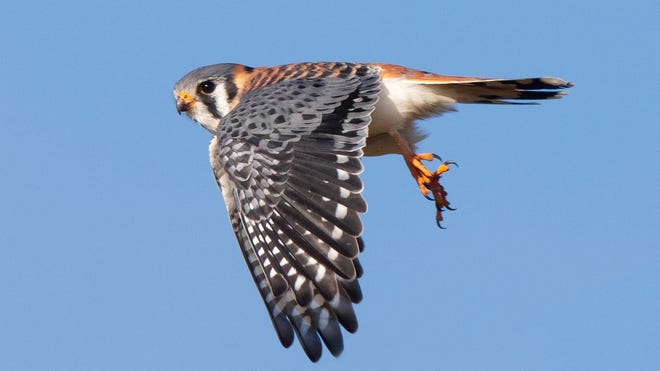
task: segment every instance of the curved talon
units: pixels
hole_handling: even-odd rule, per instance
[[[450,207],[446,197],[447,193],[439,182],[441,175],[450,170],[450,165],[459,166],[455,161],[443,161],[442,157],[434,153],[425,153],[417,154],[410,150],[401,140],[399,136],[393,135],[394,139],[400,139],[398,143],[411,174],[416,181],[419,190],[426,199],[430,201],[434,201],[436,208],[436,223],[440,229],[446,229],[441,225],[443,211],[452,210],[456,210]],[[428,169],[422,162],[430,162],[436,160],[440,161],[440,164],[435,171]]]
[[[457,208],[453,208],[447,205],[448,206],[445,206],[447,210],[451,211],[455,211],[456,209]]]

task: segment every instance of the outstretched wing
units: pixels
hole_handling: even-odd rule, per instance
[[[246,262],[268,310],[281,343],[286,347],[292,344],[294,331],[311,361],[320,359],[322,350],[321,339],[335,357],[344,349],[340,324],[349,332],[357,331],[357,320],[351,304],[361,301],[361,291],[357,280],[362,272],[357,257],[363,246],[360,237],[362,226],[359,216],[366,208],[359,176],[362,170],[361,158],[371,114],[380,90],[380,76],[376,70],[367,66],[346,64],[342,70],[324,77],[284,80],[246,92],[239,103],[221,122],[210,149],[211,161],[215,177],[223,193],[231,222]]]

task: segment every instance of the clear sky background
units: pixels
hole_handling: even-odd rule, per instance
[[[12,1],[3,3],[0,22],[0,369],[197,370],[404,370],[660,370],[660,50],[660,7],[657,1],[403,1],[254,2],[242,1],[166,1],[137,3],[132,1]],[[456,112],[422,123],[430,137],[420,146],[461,164],[444,177],[455,212],[448,213],[442,231],[435,226],[433,205],[420,196],[400,157],[365,158],[365,195],[370,207],[364,216],[366,249],[361,259],[366,271],[361,282],[365,298],[357,307],[360,330],[345,337],[345,353],[336,360],[326,352],[318,365],[311,365],[297,343],[288,351],[280,346],[239,251],[208,163],[208,133],[175,111],[171,88],[182,75],[198,66],[220,62],[236,62],[254,66],[320,60],[389,62],[445,74],[505,77],[560,76],[577,84],[566,98],[536,106],[461,106]]]

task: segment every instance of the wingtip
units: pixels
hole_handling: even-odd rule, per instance
[[[570,88],[574,86],[575,84],[571,82],[566,81],[562,79],[554,77],[546,77],[538,79],[542,82],[551,86],[555,88],[561,89]]]

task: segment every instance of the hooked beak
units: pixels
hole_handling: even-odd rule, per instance
[[[176,108],[178,113],[181,114],[182,112],[186,112],[190,110],[194,104],[195,103],[195,99],[185,92],[180,92],[176,97]]]

